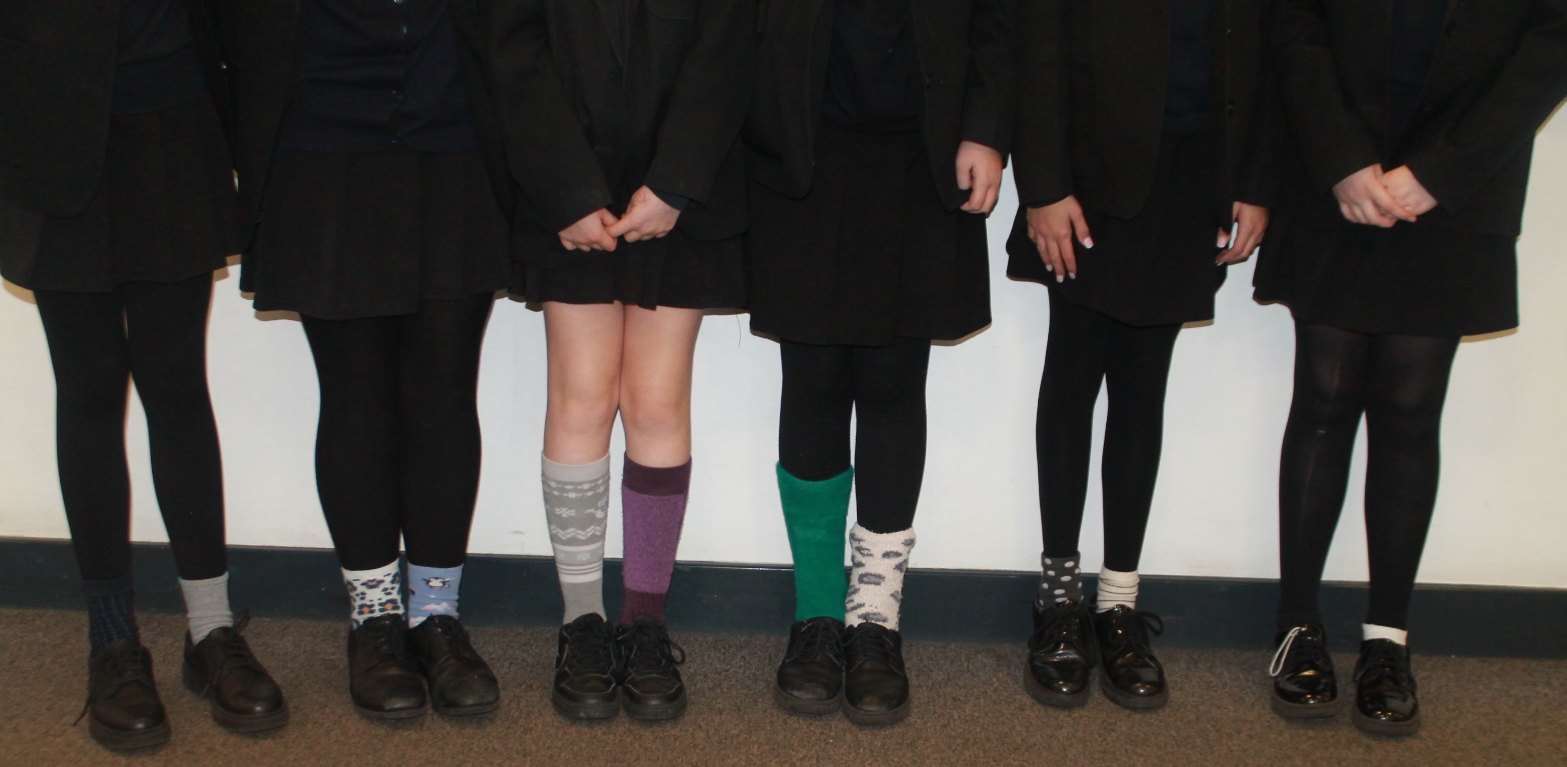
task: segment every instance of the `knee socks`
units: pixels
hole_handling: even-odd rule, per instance
[[[792,556],[796,603],[795,620],[806,620],[817,617],[829,617],[842,620],[845,616],[847,586],[844,570],[844,556],[847,516],[854,475],[852,468],[831,479],[811,482],[796,478],[780,464],[777,468],[778,483]]]
[[[846,624],[876,623],[895,631],[899,629],[899,622],[904,580],[910,554],[916,540],[912,529],[887,533],[876,533],[856,524],[850,533],[851,557],[852,564],[845,608]]]
[[[620,622],[628,625],[641,616],[662,622],[687,505],[691,474],[691,460],[677,467],[657,468],[641,466],[627,456],[624,463],[622,500],[625,534],[623,572],[623,595]]]
[[[575,465],[560,464],[542,457],[544,502],[557,571],[564,602],[563,625],[583,615],[594,613],[607,618],[603,600],[603,575],[604,543],[609,502],[609,458],[608,454],[591,464]]]

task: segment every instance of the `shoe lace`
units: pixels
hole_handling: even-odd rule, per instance
[[[79,715],[73,722],[73,726],[79,723],[87,714],[95,700],[111,695],[125,685],[138,682],[153,686],[153,675],[150,654],[137,647],[114,655],[104,672],[110,682],[102,685],[96,695],[90,694]]]
[[[1319,635],[1313,636],[1309,635],[1302,639],[1303,633],[1314,629],[1308,626],[1298,626],[1291,629],[1283,639],[1269,666],[1270,677],[1277,677],[1284,672],[1292,658],[1299,663],[1321,663],[1329,657],[1326,648]]]
[[[664,668],[671,663],[682,666],[686,659],[685,651],[670,638],[665,627],[650,621],[638,621],[631,626],[622,630],[623,641],[629,646],[626,660],[628,668],[633,672],[654,671]]]
[[[1355,681],[1359,682],[1372,677],[1385,675],[1402,676],[1404,669],[1404,658],[1398,645],[1390,641],[1370,642],[1363,652],[1355,676]]]
[[[892,666],[896,654],[891,632],[884,630],[873,630],[865,628],[859,628],[845,633],[845,652],[853,659],[856,667],[863,663],[872,662]]]
[[[221,640],[222,658],[205,683],[200,693],[204,697],[232,671],[248,669],[262,672],[262,668],[241,633],[248,625],[250,618],[248,611],[243,611],[235,622],[230,631]]]
[[[1052,647],[1062,644],[1082,644],[1082,639],[1085,632],[1083,616],[1078,610],[1059,605],[1048,609],[1054,611],[1053,615],[1032,632],[1028,643],[1030,648],[1043,648]]]
[[[842,650],[839,630],[826,620],[807,622],[804,628],[799,632],[795,645],[788,654],[792,659],[826,657],[841,661]]]
[[[406,656],[406,641],[407,633],[397,621],[378,619],[363,625],[369,628],[368,636],[372,652],[379,656],[395,656],[401,658]],[[400,621],[402,616],[394,616]]]
[[[472,660],[476,658],[477,654],[473,647],[469,636],[465,628],[457,620],[443,616],[436,616],[425,620],[437,635],[447,646],[452,656],[466,660]]]
[[[565,666],[573,673],[590,672],[602,672],[614,666],[614,636],[605,623],[598,623],[590,625],[573,624],[566,627],[568,645],[572,649],[567,655]]]

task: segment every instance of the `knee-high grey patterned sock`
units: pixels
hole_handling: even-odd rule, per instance
[[[350,598],[352,624],[356,629],[367,620],[389,614],[401,615],[405,612],[401,591],[401,574],[398,560],[394,559],[391,563],[382,567],[364,570],[342,570],[344,582]]]
[[[591,464],[569,465],[556,463],[546,457],[542,458],[543,494],[558,577],[565,605],[563,624],[592,612],[606,617],[603,601],[603,565],[610,473],[609,454]]]
[[[1042,577],[1036,601],[1037,606],[1044,608],[1055,602],[1073,601],[1084,603],[1084,592],[1081,580],[1080,553],[1074,552],[1067,556],[1054,556],[1042,555]]]
[[[890,533],[875,533],[856,524],[850,531],[849,537],[852,554],[852,565],[845,609],[845,623],[851,626],[863,623],[876,623],[893,630],[898,630],[904,580],[910,554],[915,542],[915,532],[911,529]]]

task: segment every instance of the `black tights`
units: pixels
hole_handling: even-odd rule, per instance
[[[1109,398],[1101,468],[1105,546],[1104,566],[1116,571],[1137,571],[1161,455],[1165,393],[1174,346],[1181,327],[1177,324],[1136,328],[1056,296],[1051,298],[1048,347],[1040,391],[1036,427],[1036,445],[1044,552],[1049,557],[1069,556],[1077,551],[1089,476],[1094,410],[1103,381]]]
[[[891,533],[911,528],[923,481],[927,429],[925,392],[931,341],[903,338],[890,347],[818,346],[783,341],[781,347],[783,378],[779,444],[780,462],[785,471],[803,481],[822,481],[842,474],[850,468],[850,422],[857,408],[858,426],[855,457],[858,524],[875,533]]]
[[[412,315],[333,321],[304,317],[303,323],[316,365],[322,398],[316,448],[317,485],[322,505],[341,565],[353,571],[381,567],[398,558],[400,540],[406,543],[410,562],[428,567],[454,567],[464,563],[480,475],[481,440],[476,401],[480,351],[494,296],[484,293],[460,300],[424,300]]]
[[[128,573],[131,565],[130,528],[130,486],[125,448],[125,425],[129,380],[133,379],[146,415],[155,491],[180,577],[190,581],[217,577],[227,571],[221,455],[207,384],[206,335],[213,278],[207,274],[177,284],[129,283],[110,293],[35,292],[53,365],[57,389],[57,458],[63,498],[79,568],[85,581],[113,580]]]
[[[1365,512],[1370,570],[1370,600],[1366,623],[1406,629],[1408,608],[1436,497],[1439,475],[1440,419],[1459,338],[1357,333],[1320,325],[1297,323],[1294,395],[1283,444],[1280,475],[1281,623],[1321,622],[1317,598],[1324,565],[1345,499],[1355,437],[1363,413],[1368,424],[1368,448]]]

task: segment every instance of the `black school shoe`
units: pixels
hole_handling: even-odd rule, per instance
[[[663,623],[645,616],[636,618],[631,626],[619,628],[617,638],[622,664],[619,678],[623,708],[629,717],[640,720],[665,720],[679,717],[687,709],[687,694],[677,667],[685,662],[685,650],[671,640]]]
[[[901,650],[901,634],[876,623],[861,623],[844,630],[842,635],[846,672],[843,711],[852,723],[864,725],[890,725],[906,718],[911,708],[909,683]]]
[[[778,706],[792,712],[807,714],[828,714],[838,712],[842,702],[844,682],[844,655],[842,645],[843,621],[829,617],[817,617],[793,623],[784,659],[777,670],[774,699]]]
[[[1169,693],[1163,668],[1151,649],[1149,634],[1160,635],[1163,630],[1162,620],[1155,614],[1119,605],[1093,616],[1101,675],[1100,686],[1107,697],[1121,707],[1137,710],[1159,709],[1168,703]]]
[[[1024,681],[1027,692],[1040,703],[1060,707],[1080,707],[1087,703],[1091,694],[1090,682],[1094,664],[1093,651],[1093,620],[1091,611],[1081,601],[1069,600],[1043,606],[1035,605],[1033,611],[1034,629],[1028,641],[1028,656],[1025,664]]]
[[[183,683],[187,689],[209,700],[211,716],[220,726],[238,733],[254,733],[282,727],[289,720],[289,711],[280,687],[255,657],[241,633],[250,619],[243,613],[234,626],[214,629],[198,643],[193,643],[190,634],[186,632],[182,671]]]
[[[81,716],[89,719],[89,730],[94,739],[107,748],[125,750],[156,746],[169,741],[170,729],[166,713],[156,688],[150,654],[134,636],[113,642],[94,650],[89,660],[88,699]]]
[[[551,700],[557,713],[572,719],[605,719],[615,717],[621,709],[620,690],[617,675],[620,667],[615,628],[595,612],[578,617],[559,631],[556,665]]]
[[[1355,707],[1352,712],[1352,720],[1359,729],[1375,734],[1395,736],[1412,735],[1419,730],[1421,722],[1416,681],[1412,673],[1407,647],[1386,639],[1362,641],[1354,677],[1357,685]]]
[[[439,615],[427,618],[408,631],[409,640],[416,661],[428,684],[430,704],[437,713],[450,716],[468,716],[489,713],[498,708],[500,696],[498,681],[487,664],[472,646],[468,633],[456,616]]]
[[[1274,680],[1271,704],[1275,713],[1288,718],[1311,719],[1335,716],[1342,708],[1343,701],[1338,695],[1333,661],[1326,646],[1325,632],[1319,625],[1305,624],[1293,628],[1276,639],[1279,646],[1268,671]]]
[[[377,616],[350,631],[348,638],[348,659],[351,697],[355,708],[360,714],[373,719],[401,719],[418,717],[427,713],[428,703],[424,680],[414,660],[410,649],[406,617],[400,613]]]

